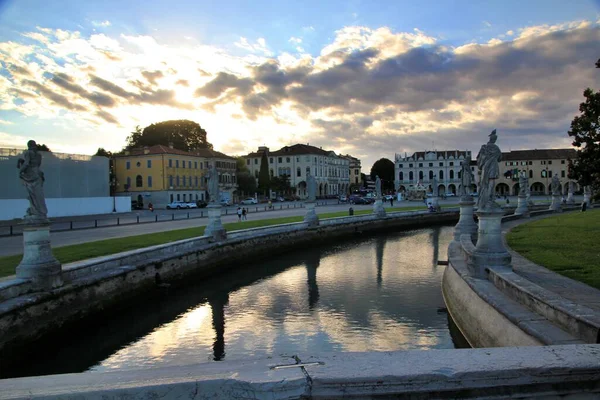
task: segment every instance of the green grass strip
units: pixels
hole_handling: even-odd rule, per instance
[[[515,227],[507,236],[508,243],[510,247],[528,259],[557,273],[600,289],[600,247],[597,242],[600,235],[600,208],[582,213],[576,212],[553,216]]]
[[[193,228],[180,229],[134,236],[122,237],[53,248],[53,254],[63,264],[122,252],[176,241],[204,235],[205,226]],[[239,230],[304,221],[304,216],[291,216],[271,219],[262,219],[222,224],[228,232]],[[0,277],[14,275],[16,267],[22,259],[22,254],[12,256],[0,257]],[[321,219],[349,216],[347,211],[318,214]],[[401,211],[424,210],[425,206],[417,207],[395,207],[387,211]],[[356,210],[355,215],[371,214],[373,210]]]

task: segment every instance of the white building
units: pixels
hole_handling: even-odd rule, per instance
[[[438,183],[438,193],[441,195],[447,193],[458,194],[460,187],[460,180],[461,162],[467,155],[471,155],[471,151],[450,150],[446,151],[435,151],[415,152],[411,156],[395,154],[395,188],[397,192],[404,192],[412,185],[419,183],[432,190],[431,184],[435,175]],[[473,159],[471,162],[471,169],[475,177],[477,177],[476,167],[476,163]],[[476,187],[474,184],[470,191],[476,191]]]
[[[274,152],[270,152],[267,147],[259,147],[258,151],[244,156],[248,168],[258,181],[262,154],[267,152],[270,176],[282,176],[287,175],[290,179],[290,185],[299,197],[304,199],[307,195],[306,186],[306,178],[309,171],[315,178],[317,182],[317,196],[322,197],[348,193],[350,181],[350,161],[332,151],[327,151],[317,147],[303,144],[296,144],[291,146],[286,146]]]

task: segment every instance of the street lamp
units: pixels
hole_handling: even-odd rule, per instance
[[[118,182],[115,177],[113,177],[110,182],[111,189],[113,200],[113,208],[112,212],[115,213],[116,213],[116,188],[118,184]]]

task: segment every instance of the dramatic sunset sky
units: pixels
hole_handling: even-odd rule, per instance
[[[593,67],[600,56],[600,0],[409,1],[395,0],[222,1],[32,0],[0,0],[0,147],[24,147],[29,137],[48,145],[53,151],[93,154],[99,146],[114,150],[122,149],[127,135],[136,127],[170,119],[191,119],[203,126],[216,149],[232,155],[245,154],[264,144],[274,150],[285,144],[308,143],[362,158],[365,168],[381,157],[393,158],[394,154],[436,148],[477,150],[492,129],[498,128],[498,143],[503,150],[567,147],[571,144],[566,132],[587,87],[600,88],[600,70]]]

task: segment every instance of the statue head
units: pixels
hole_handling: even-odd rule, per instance
[[[497,139],[496,129],[495,129],[490,133],[492,134],[488,135],[490,139],[489,140],[490,143],[495,143]]]
[[[35,141],[34,140],[30,140],[27,142],[27,146],[29,150],[37,150],[37,145]]]

